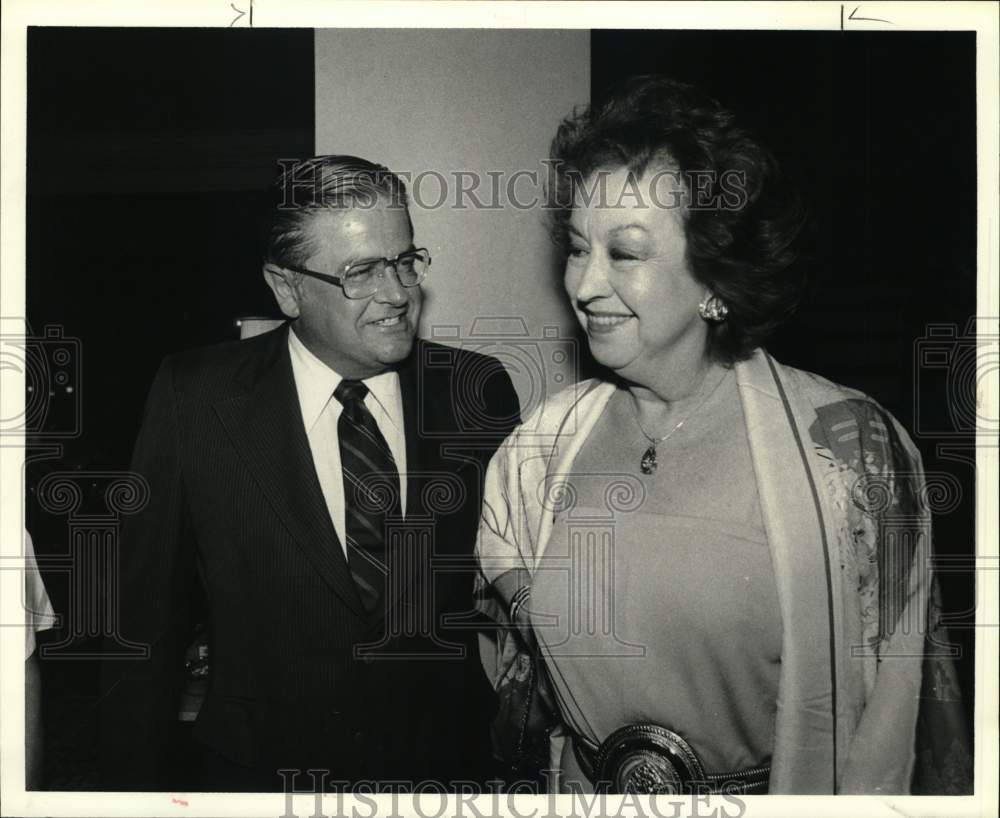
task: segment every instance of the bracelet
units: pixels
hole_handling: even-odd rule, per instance
[[[511,623],[515,622],[519,611],[524,605],[530,597],[531,591],[530,585],[523,585],[512,595],[508,609],[508,613]]]

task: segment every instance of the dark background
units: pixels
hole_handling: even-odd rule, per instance
[[[52,324],[79,341],[77,402],[83,435],[60,439],[58,413],[50,413],[28,451],[27,516],[55,607],[66,612],[70,575],[56,568],[70,551],[66,517],[41,511],[36,496],[38,481],[51,472],[78,470],[96,508],[102,483],[81,473],[126,469],[148,387],[160,359],[170,351],[236,337],[236,316],[275,314],[260,272],[259,216],[279,158],[312,155],[314,139],[313,35],[309,30],[30,29],[28,39],[27,313],[36,336]],[[957,412],[955,399],[967,393],[969,342],[961,339],[976,311],[975,38],[973,33],[719,32],[617,31],[592,34],[592,94],[599,99],[611,84],[632,73],[661,73],[698,84],[723,101],[770,147],[799,185],[810,207],[813,228],[805,249],[812,285],[800,313],[768,346],[778,359],[870,393],[912,430],[928,471],[949,474],[963,490],[955,508],[934,521],[937,551],[948,558],[974,553],[973,440],[969,418]],[[92,660],[43,658],[47,736],[47,785],[58,790],[93,787],[94,708],[98,690]],[[946,607],[958,613],[973,604],[971,572],[943,575]],[[960,669],[971,709],[972,630],[958,627],[953,635],[964,651]],[[59,457],[42,458],[41,443],[63,443]],[[72,647],[81,654],[96,649],[96,640],[79,637]],[[42,635],[49,646],[67,638],[66,629]],[[927,340],[930,325],[954,326],[939,333]]]
[[[38,504],[37,485],[51,471],[87,471],[75,481],[86,491],[82,512],[107,513],[103,495],[109,481],[92,472],[127,470],[147,391],[161,358],[170,351],[238,337],[237,316],[271,314],[274,303],[261,275],[259,221],[280,158],[314,154],[314,41],[312,30],[118,29],[29,28],[28,36],[27,312],[31,330],[41,336],[46,325],[58,325],[66,337],[79,339],[80,436],[63,441],[63,455],[28,464],[27,522],[41,558],[71,553],[67,516],[45,513]],[[42,657],[46,734],[46,784],[53,789],[84,789],[96,787],[95,722],[98,682],[94,659]],[[41,564],[56,611],[68,610],[71,575]],[[96,653],[100,640],[83,635],[59,652]],[[64,631],[43,634],[38,642],[53,644],[75,635]],[[48,427],[70,426],[69,420],[50,412]]]

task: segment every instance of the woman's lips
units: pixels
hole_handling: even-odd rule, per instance
[[[585,313],[587,320],[587,329],[589,334],[605,334],[617,331],[634,318],[634,316],[629,314],[605,313],[589,313]]]

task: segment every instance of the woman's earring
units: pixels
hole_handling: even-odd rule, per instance
[[[723,300],[714,294],[710,294],[704,298],[698,307],[699,314],[701,318],[709,322],[718,323],[725,321],[729,311]]]

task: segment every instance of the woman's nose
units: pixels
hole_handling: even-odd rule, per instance
[[[575,296],[578,301],[589,301],[597,297],[609,295],[610,289],[607,276],[607,265],[598,253],[591,253],[587,258],[586,263],[582,268]]]

